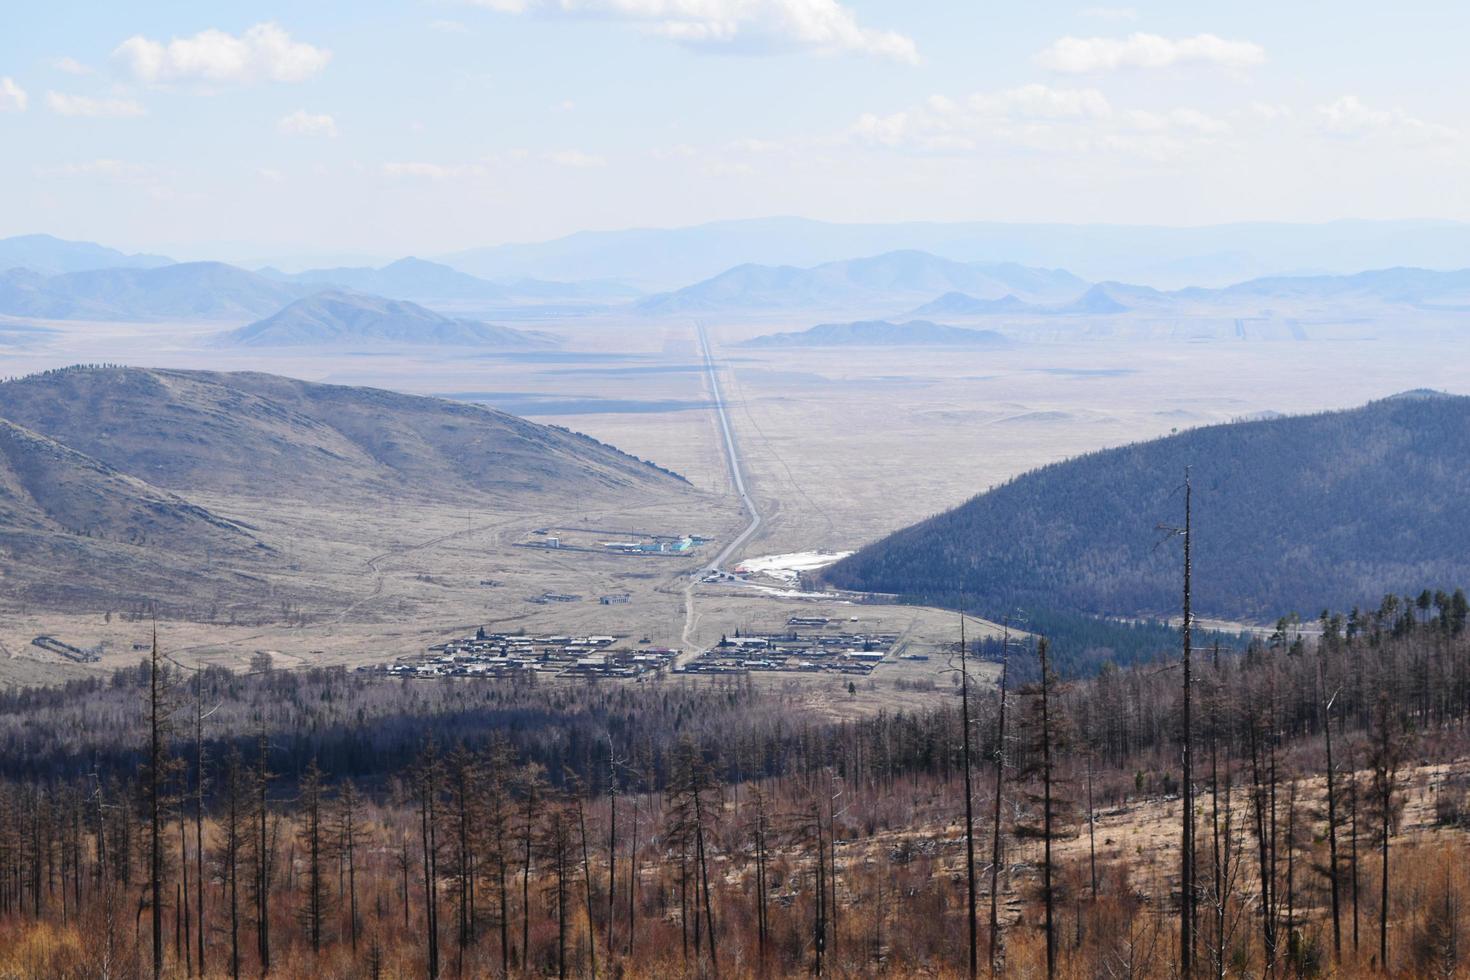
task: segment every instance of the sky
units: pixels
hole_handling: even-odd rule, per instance
[[[542,240],[586,229],[687,225],[725,219],[791,214],[836,221],[961,220],[1189,225],[1240,221],[1423,218],[1470,220],[1469,5],[1459,0],[1166,1],[1114,7],[1036,0],[263,0],[54,1],[0,4],[0,235],[40,232],[186,257],[433,254],[501,242]]]

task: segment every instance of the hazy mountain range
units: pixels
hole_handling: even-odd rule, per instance
[[[1033,300],[1058,300],[1078,294],[1087,284],[1067,271],[1030,268],[1012,263],[970,264],[953,261],[919,251],[897,251],[870,257],[826,263],[810,268],[745,264],[707,280],[671,292],[649,297],[635,305],[639,312],[654,314],[748,310],[871,308],[909,302],[941,292],[959,290],[972,294],[997,297],[1014,294]]]
[[[403,300],[465,308],[492,308],[551,303],[585,306],[624,303],[642,294],[637,289],[615,281],[563,282],[527,279],[493,283],[438,263],[409,257],[378,268],[354,267],[309,270],[291,275],[270,268],[254,271],[214,261],[176,263],[160,256],[132,256],[88,242],[67,242],[48,236],[34,235],[0,240],[0,315],[49,319],[153,320],[158,319],[251,319],[273,312],[291,301],[327,289],[345,290]]]
[[[23,267],[0,272],[0,314],[43,319],[149,320],[251,320],[278,310],[289,302],[315,291],[313,287],[274,281],[234,266],[213,262],[180,263],[150,269],[114,268],[67,273],[49,276]]]
[[[456,332],[418,309],[392,326],[383,315],[390,299],[423,305],[462,325],[467,309],[491,316],[625,310],[642,315],[761,314],[807,311],[851,311],[861,319],[1084,316],[1146,315],[1157,316],[1292,314],[1357,306],[1404,307],[1433,313],[1470,310],[1470,272],[1400,266],[1342,275],[1268,276],[1217,287],[1197,285],[1168,290],[1114,279],[1091,283],[1068,270],[1006,262],[964,262],[917,250],[900,250],[806,266],[743,263],[681,288],[636,300],[633,288],[610,280],[571,282],[530,279],[496,283],[437,262],[408,257],[381,267],[315,269],[289,275],[268,269],[257,273],[215,261],[48,272],[24,264],[0,272],[0,315],[38,319],[258,321],[279,313],[296,326],[278,331],[282,337],[296,329],[319,334],[323,342],[350,337],[364,318],[323,316],[309,305],[288,311],[289,305],[326,290],[372,297],[379,313],[363,340],[408,339],[416,328],[427,331],[419,342],[521,343],[513,336]],[[88,243],[67,243],[41,235],[0,241],[0,254],[41,263],[84,264],[89,261],[167,261],[156,257],[130,256]],[[1379,223],[1363,225],[1387,233]]]
[[[1391,268],[1341,276],[1273,277],[1251,280],[1222,288],[1191,287],[1165,292],[1146,286],[1116,282],[1096,283],[1071,302],[1060,304],[1029,303],[1012,294],[997,300],[952,291],[911,311],[914,316],[1063,315],[1107,315],[1131,312],[1178,315],[1204,310],[1267,312],[1274,303],[1298,308],[1315,304],[1361,304],[1403,306],[1442,311],[1470,310],[1470,270],[1440,271],[1412,268]]]
[[[1245,281],[1221,288],[1190,287],[1166,292],[1149,286],[1112,281],[1090,284],[1063,270],[1039,269],[1013,264],[962,264],[921,252],[903,251],[805,268],[743,265],[696,284],[641,300],[634,308],[645,314],[756,313],[780,311],[854,309],[883,313],[902,307],[912,317],[1013,315],[1036,316],[1104,316],[1133,312],[1185,316],[1201,310],[1261,313],[1280,303],[1296,309],[1313,304],[1378,304],[1447,310],[1470,307],[1470,270],[1444,271],[1400,267],[1339,276],[1272,277]],[[930,297],[915,308],[907,306],[917,297]]]
[[[380,267],[348,267],[312,269],[290,275],[268,268],[260,270],[261,274],[274,279],[304,284],[316,284],[422,302],[444,302],[503,304],[533,301],[625,300],[639,296],[640,291],[625,284],[610,280],[587,282],[559,282],[524,278],[507,282],[494,282],[463,272],[444,264],[408,257]]]
[[[90,242],[69,241],[45,234],[32,234],[0,239],[0,271],[21,266],[46,275],[110,268],[151,268],[173,264],[173,260],[163,256],[144,254],[129,254]]]
[[[760,336],[734,346],[757,348],[885,346],[934,346],[995,349],[1011,346],[1011,341],[998,332],[937,324],[930,321],[916,320],[903,323],[883,321],[863,321],[821,324],[800,332],[786,332]]]
[[[1270,621],[1293,612],[1312,619],[1322,610],[1377,603],[1385,593],[1459,584],[1470,576],[1470,398],[1412,391],[1353,410],[1202,427],[1165,438],[1097,452],[1027,473],[944,513],[873,543],[828,570],[827,579],[848,588],[903,594],[953,606],[963,585],[971,606],[993,615],[1016,608],[1034,612],[1065,609],[1112,616],[1177,615],[1180,599],[1181,556],[1177,546],[1160,546],[1159,524],[1182,526],[1184,468],[1191,465],[1194,491],[1195,610],[1205,616]]]
[[[555,346],[557,340],[543,333],[519,330],[470,319],[445,316],[411,302],[361,294],[327,290],[296,300],[272,315],[222,336],[222,345],[252,347],[402,345],[483,346],[509,349],[535,349]]]
[[[844,224],[789,217],[716,222],[687,228],[581,232],[551,241],[475,248],[438,257],[440,261],[487,279],[524,276],[553,279],[621,279],[653,289],[673,289],[748,263],[804,267],[897,250],[924,250],[955,261],[989,263],[1014,262],[1037,267],[1064,268],[1085,279],[1141,282],[1162,289],[1190,286],[1221,286],[1257,277],[1317,273],[1343,273],[1405,265],[1442,269],[1470,267],[1470,224],[1444,221],[1342,221],[1318,224],[1252,223],[1189,227],[999,223],[995,222]]]

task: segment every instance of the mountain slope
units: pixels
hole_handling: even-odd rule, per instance
[[[472,405],[375,389],[317,384],[263,374],[88,367],[65,369],[0,383],[0,415],[117,469],[172,491],[313,501],[373,500],[410,491],[419,499],[474,499],[524,505],[532,494],[559,501],[612,491],[649,494],[686,492],[683,480],[587,437]]]
[[[355,345],[432,345],[492,347],[510,349],[534,349],[555,346],[555,341],[545,334],[522,331],[472,320],[447,317],[410,302],[330,290],[297,300],[270,316],[224,335],[221,342],[235,346],[267,347],[321,345],[348,347]]]
[[[1387,399],[1350,411],[1203,427],[1171,437],[1091,454],[1027,473],[956,508],[872,544],[827,571],[829,582],[851,588],[916,595],[953,603],[964,593],[973,607],[995,615],[1009,608],[1070,610],[1121,616],[1174,614],[1178,608],[1180,560],[1177,544],[1159,547],[1158,524],[1182,524],[1181,485],[1185,466],[1193,466],[1195,539],[1195,611],[1204,616],[1266,620],[1295,611],[1311,617],[1323,608],[1377,602],[1385,592],[1470,582],[1470,397]]]
[[[998,299],[981,299],[959,291],[951,291],[913,310],[911,314],[917,317],[940,316],[970,316],[1029,312],[1034,310],[1033,306],[1021,300],[1013,294],[1008,294]]]
[[[1087,285],[1066,271],[1029,268],[1011,263],[971,265],[916,251],[897,251],[867,258],[839,261],[804,269],[787,266],[742,265],[707,280],[641,301],[635,308],[644,313],[842,308],[909,303],[939,292],[958,291],[986,298],[998,298],[1012,294],[1040,300],[1059,300],[1073,297]]]
[[[186,580],[195,588],[221,592],[252,581],[251,569],[264,568],[276,555],[251,529],[8,421],[0,420],[0,575],[9,598],[45,605],[116,609],[141,606],[176,593],[176,583]]]
[[[995,331],[970,329],[937,324],[929,321],[916,320],[903,323],[876,321],[820,324],[804,331],[772,334],[745,341],[735,346],[758,348],[794,347],[871,346],[940,346],[978,348],[995,348],[1011,346],[1009,340]]]
[[[172,260],[162,256],[145,254],[127,254],[92,242],[70,241],[45,234],[31,234],[0,239],[0,270],[22,267],[48,275],[108,268],[154,268],[172,264]]]
[[[273,281],[257,274],[218,262],[196,262],[169,265],[154,269],[111,268],[54,275],[16,274],[0,276],[0,313],[51,319],[153,320],[162,319],[248,320],[273,312],[293,300],[314,291],[313,287]]]
[[[12,422],[0,418],[0,521],[7,529],[48,530],[137,544],[150,541],[166,547],[192,551],[201,550],[207,544],[242,543],[250,537],[247,529],[136,478],[123,473]]]
[[[446,300],[503,301],[510,295],[503,287],[444,265],[408,256],[380,268],[352,267],[309,270],[282,278],[299,283],[314,284],[408,300],[423,301]]]

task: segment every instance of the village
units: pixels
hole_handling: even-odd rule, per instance
[[[715,674],[739,674],[751,672],[829,673],[867,675],[892,655],[900,634],[889,632],[847,632],[846,623],[825,617],[795,615],[788,618],[785,630],[774,632],[736,631],[735,635],[722,637],[719,643],[675,671],[682,673]],[[925,660],[927,655],[909,653],[906,658]]]
[[[565,552],[642,557],[681,557],[691,555],[696,549],[712,540],[711,536],[699,534],[671,534],[637,530],[583,527],[545,527],[533,529],[526,540],[515,543],[518,547]]]
[[[571,635],[528,636],[519,634],[489,633],[482,627],[471,637],[435,644],[424,657],[359,669],[412,677],[503,677],[538,674],[561,677],[607,677],[640,679],[671,664],[680,651],[651,645],[645,639],[632,648],[618,646],[618,638],[610,635],[575,636]]]
[[[892,632],[849,632],[847,622],[822,616],[790,616],[783,631],[765,632],[738,629],[681,665],[679,649],[652,645],[646,638],[631,644],[614,635],[532,635],[492,632],[479,628],[474,635],[431,645],[425,654],[384,664],[362,666],[361,670],[405,677],[473,677],[500,678],[532,674],[560,677],[604,677],[642,680],[664,669],[673,674],[729,675],[756,672],[825,673],[867,675],[895,654],[900,635]],[[927,654],[907,653],[898,659],[927,660]]]

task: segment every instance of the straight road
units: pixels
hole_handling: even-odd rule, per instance
[[[694,591],[699,581],[707,575],[722,570],[724,565],[750,538],[761,527],[762,517],[746,486],[735,440],[722,394],[717,371],[703,324],[695,324],[707,374],[711,399],[716,411],[733,485],[748,516],[748,522],[745,528],[725,545],[709,563],[692,573],[685,585],[685,620],[682,638],[682,650],[677,662],[681,667],[694,658],[693,634],[697,621]]]
[[[696,574],[702,575],[721,570],[726,561],[760,528],[762,518],[746,486],[736,444],[721,391],[718,375],[708,342],[704,327],[701,323],[696,326],[709,380],[711,395],[717,414],[725,446],[727,459],[735,489],[749,518],[747,526],[721,550],[711,562]]]

